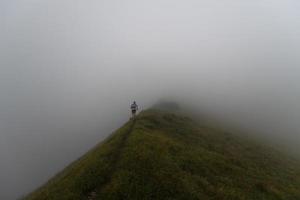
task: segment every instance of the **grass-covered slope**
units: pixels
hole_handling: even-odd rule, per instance
[[[149,110],[141,113],[135,120],[131,120],[105,141],[97,146],[80,159],[72,164],[42,187],[24,199],[36,200],[51,199],[59,200],[70,199],[102,199],[106,200],[113,199],[127,200],[160,199],[199,199],[203,200],[210,199],[226,199],[230,200],[239,199],[249,200],[258,199],[289,199],[300,200],[300,169],[298,163],[275,151],[234,135],[202,126],[183,116],[170,113],[166,111]]]

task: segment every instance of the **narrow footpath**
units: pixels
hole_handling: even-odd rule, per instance
[[[116,148],[113,155],[111,156],[112,158],[111,163],[111,167],[107,174],[104,178],[105,180],[103,184],[100,184],[102,185],[94,190],[95,191],[90,192],[87,198],[89,200],[95,200],[97,197],[97,192],[101,191],[104,186],[111,182],[112,177],[116,170],[119,163],[120,157],[123,150],[126,144],[127,140],[134,128],[136,121],[136,119],[132,119],[131,125],[126,133],[124,133],[119,144]]]

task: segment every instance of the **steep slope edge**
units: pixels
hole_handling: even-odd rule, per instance
[[[32,193],[24,199],[40,199],[38,200],[47,199],[84,199],[90,195],[96,188],[109,182],[111,175],[115,169],[118,160],[123,147],[128,137],[134,126],[135,121],[130,121],[119,129],[103,142],[95,147],[82,157],[73,163],[46,183],[46,184]]]

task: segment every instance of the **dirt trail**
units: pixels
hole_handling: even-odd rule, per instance
[[[93,191],[89,193],[87,200],[95,200],[97,197],[97,191],[101,191],[102,188],[110,182],[114,173],[115,172],[118,165],[121,154],[125,146],[127,140],[130,134],[134,128],[135,122],[136,124],[136,119],[133,119],[129,128],[127,132],[123,134],[123,136],[119,144],[116,148],[113,155],[112,154],[111,167],[107,174],[105,178],[105,181],[100,187]]]

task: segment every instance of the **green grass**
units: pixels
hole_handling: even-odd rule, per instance
[[[148,110],[141,113],[135,120],[131,120],[117,131],[109,138],[72,164],[40,188],[24,199],[31,200],[55,199],[59,200],[70,199],[102,199],[106,200],[123,199],[133,200],[154,199],[179,199],[186,200],[190,199],[237,200],[269,199],[300,200],[300,168],[298,162],[281,153],[244,138],[200,125],[186,117],[166,111]]]

